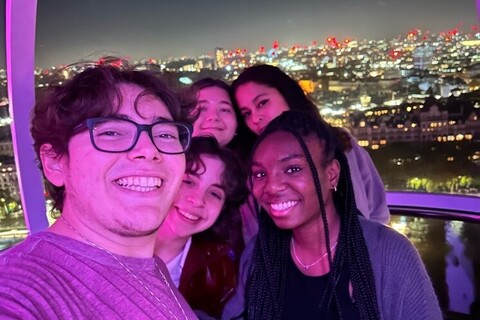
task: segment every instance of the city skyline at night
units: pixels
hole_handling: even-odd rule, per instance
[[[61,1],[43,0],[38,2],[37,15],[36,65],[40,67],[71,63],[104,54],[127,56],[134,60],[151,57],[158,58],[189,56],[198,56],[211,53],[215,47],[234,49],[241,47],[253,52],[260,46],[270,47],[274,39],[285,45],[307,45],[315,41],[322,44],[328,36],[357,39],[369,39],[392,38],[398,35],[403,35],[416,28],[433,33],[445,32],[457,28],[468,31],[472,25],[478,24],[476,2],[472,0],[450,1],[427,0],[420,2],[411,0],[399,1],[360,1],[350,0],[341,2],[304,0],[300,2],[281,1],[244,1],[240,2],[222,1],[195,2],[189,0],[172,2],[167,4],[157,1],[145,1],[137,2],[113,0],[93,1]],[[3,50],[0,56],[0,67],[4,67],[5,58]],[[3,0],[0,14],[4,14],[5,4]]]

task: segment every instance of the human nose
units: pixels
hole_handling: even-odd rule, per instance
[[[279,177],[276,175],[271,175],[267,177],[266,182],[264,186],[264,192],[268,193],[269,194],[274,195],[286,189],[286,185],[284,181]]]
[[[257,125],[258,124],[262,122],[263,120],[263,115],[260,113],[253,113],[252,116],[252,123]]]
[[[195,192],[188,195],[187,196],[187,202],[191,204],[192,206],[197,207],[203,207],[204,203],[203,197],[201,194],[201,192]]]
[[[207,121],[219,121],[220,119],[217,113],[218,112],[212,111],[211,111],[207,113],[206,118]]]
[[[159,161],[163,158],[161,154],[155,145],[147,131],[145,131],[140,133],[137,140],[135,145],[132,150],[129,151],[129,157],[133,159],[143,159]]]

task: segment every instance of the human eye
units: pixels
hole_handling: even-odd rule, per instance
[[[112,137],[121,135],[121,133],[113,129],[114,130],[97,130],[96,133],[97,136],[107,136]]]
[[[185,179],[183,179],[182,182],[183,184],[188,185],[193,185],[194,183],[193,181],[187,178]]]
[[[257,104],[257,108],[261,108],[266,105],[269,101],[269,99],[264,99],[260,100]]]
[[[302,171],[302,168],[300,166],[292,165],[294,166],[290,166],[286,169],[286,173],[297,173]]]
[[[183,179],[182,180],[182,184],[189,186],[195,186],[194,178],[193,180],[192,178],[189,174],[185,174]]]
[[[221,109],[220,107],[220,112],[225,113],[231,113],[232,111],[232,109],[227,107],[222,107]]]
[[[178,135],[172,132],[164,132],[156,135],[156,137],[160,138],[164,140],[178,140]]]
[[[197,111],[200,113],[207,111],[208,107],[205,103],[199,103],[197,106]]]
[[[153,127],[153,135],[156,140],[161,140],[167,142],[174,142],[179,140],[179,130],[175,125],[171,124],[167,124],[161,123],[162,124],[158,124]]]
[[[252,177],[257,180],[260,179],[264,178],[266,175],[266,173],[264,171],[260,170],[256,170],[252,172]]]
[[[128,123],[124,123],[120,121],[106,121],[102,122],[96,124],[94,130],[93,130],[95,137],[100,138],[108,139],[117,138],[121,138],[122,136],[131,135],[135,130],[134,126],[133,129]]]
[[[221,190],[211,190],[210,193],[210,195],[216,199],[221,201],[225,199],[224,198],[225,196],[223,191]]]
[[[245,111],[241,112],[242,117],[245,119],[247,119],[251,114],[251,112],[249,111]]]

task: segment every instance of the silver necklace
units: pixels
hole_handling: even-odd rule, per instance
[[[106,249],[89,240],[84,236],[77,231],[61,214],[60,217],[67,227],[70,229],[81,238],[88,244],[97,248],[108,254],[132,276],[137,282],[141,284],[146,291],[158,302],[160,303],[165,310],[167,310],[174,319],[179,320],[177,316],[171,312],[171,311],[151,290],[146,286],[142,280],[137,277],[133,272],[112,253]],[[166,277],[159,267],[156,261],[155,262],[156,268],[160,273],[164,282],[165,283],[180,309],[185,319],[185,320],[189,320],[184,310],[175,294],[172,289]]]
[[[318,264],[321,261],[327,256],[328,252],[328,251],[323,254],[319,259],[312,263],[307,265],[303,263],[302,262],[299,258],[296,252],[294,239],[292,236],[292,244],[293,252],[294,256],[297,261],[303,268],[307,270],[311,267]],[[338,240],[337,240],[334,245],[330,248],[330,252],[331,251],[337,246],[338,242]]]

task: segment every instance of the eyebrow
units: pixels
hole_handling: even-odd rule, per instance
[[[113,117],[121,119],[125,119],[129,120],[134,121],[130,116],[123,114],[115,114],[110,117]],[[171,122],[175,120],[171,119],[161,116],[157,117],[156,117],[153,122],[164,121]]]
[[[218,184],[216,183],[211,185],[214,187],[216,187],[224,191],[225,191],[226,188],[225,185],[221,184]],[[190,176],[196,176],[194,177],[198,178],[203,174],[198,174],[191,172],[192,173],[186,172],[184,173]]]
[[[223,191],[225,191],[226,188],[225,187],[223,184],[212,184],[213,187],[216,187],[222,190]]]
[[[252,100],[254,104],[256,104],[258,99],[259,100],[263,96],[269,95],[266,93],[261,93],[259,94],[252,99],[254,100]],[[239,107],[240,111],[244,110],[242,111],[250,110],[250,108],[246,106],[241,106]]]
[[[269,95],[266,93],[261,93],[259,94],[256,96],[255,97],[253,100],[256,104],[256,101],[262,97],[263,96]]]
[[[302,154],[297,153],[295,154],[290,154],[278,160],[277,162],[284,163],[294,159],[302,159],[306,157]],[[255,161],[252,161],[252,166],[257,165],[257,166],[261,166],[261,164]]]
[[[232,106],[232,103],[226,100],[220,100],[219,103],[224,104],[229,104],[227,105]],[[197,104],[206,103],[211,103],[209,102],[211,101],[207,100],[203,99],[205,100],[198,100]]]

